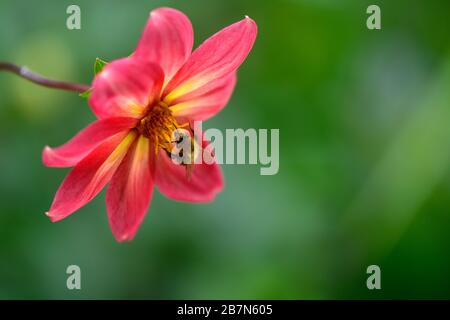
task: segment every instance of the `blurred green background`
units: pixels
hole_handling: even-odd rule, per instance
[[[104,193],[64,221],[53,224],[43,215],[68,169],[44,168],[40,158],[43,145],[59,146],[94,119],[85,100],[72,93],[38,87],[9,73],[0,74],[0,298],[48,299],[59,298],[144,298],[237,299],[450,298],[450,72],[449,1],[413,1],[256,0],[200,1],[47,1],[1,0],[0,5],[0,59],[21,64],[56,79],[90,83],[95,57],[111,60],[128,55],[134,49],[150,10],[160,6],[172,6],[185,12],[193,21],[196,45],[221,28],[248,15],[258,22],[259,34],[254,49],[240,70],[238,84],[230,104],[204,127],[231,128],[280,128],[280,172],[273,176],[259,176],[259,166],[224,166],[226,188],[212,204],[188,204],[171,201],[156,192],[149,212],[133,243],[116,244],[107,222]],[[82,267],[82,291],[66,289],[66,267],[74,263]],[[81,7],[82,30],[66,30],[66,7],[74,3]],[[366,7],[372,3],[381,6],[382,30],[366,29]],[[381,267],[381,291],[366,289],[366,268],[373,263]]]

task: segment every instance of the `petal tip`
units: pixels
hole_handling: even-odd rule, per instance
[[[51,166],[51,161],[52,157],[54,154],[53,149],[47,145],[43,148],[41,156],[42,163],[46,166]]]
[[[41,153],[41,158],[43,163],[45,164],[45,163],[47,156],[47,152],[48,154],[51,150],[51,149],[47,144],[43,149]]]
[[[42,154],[45,155],[47,153],[52,151],[52,148],[50,147],[51,146],[45,145],[43,149]]]
[[[180,13],[184,15],[182,12],[176,9],[169,7],[160,7],[150,11],[149,16],[152,17],[153,17],[159,14],[167,12],[168,13]]]
[[[257,24],[256,23],[249,15],[244,15],[244,20],[247,22],[249,22],[253,24]]]
[[[134,237],[134,235],[133,234],[125,233],[124,234],[114,235],[117,242],[121,243],[126,242],[132,241]]]
[[[250,17],[247,15],[244,16],[246,17],[242,20],[246,23],[247,23],[247,27],[251,29],[254,34],[254,36],[256,36],[257,30],[257,25],[255,21]]]
[[[51,211],[46,211],[44,214],[49,218],[51,222],[56,222],[60,220],[61,220],[61,218],[56,216],[54,216],[49,212]]]

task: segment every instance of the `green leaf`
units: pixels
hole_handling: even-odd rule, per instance
[[[100,72],[101,72],[104,67],[107,63],[107,62],[97,57],[94,64],[94,74],[96,75]]]
[[[89,89],[79,94],[80,97],[85,98],[89,98],[89,96],[90,96],[92,92],[92,88],[89,88]]]
[[[104,67],[108,62],[107,62],[104,60],[97,57],[94,64],[94,74],[96,75],[101,72]],[[80,97],[85,98],[89,98],[92,92],[92,88],[89,88],[89,89],[79,94]]]

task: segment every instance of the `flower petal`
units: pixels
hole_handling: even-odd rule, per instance
[[[119,117],[132,117],[137,118],[142,115],[153,102],[160,97],[161,90],[164,80],[164,73],[157,64],[128,57],[116,60],[107,64],[95,78],[92,87],[92,93],[89,99],[89,103],[98,118]]]
[[[125,241],[132,240],[148,209],[153,191],[153,184],[150,167],[150,161],[149,140],[143,136],[140,136],[123,161],[115,173],[107,189],[106,198],[106,202],[110,226],[117,241]]]
[[[155,160],[155,170],[154,175],[155,183],[159,191],[166,196],[174,200],[192,202],[208,202],[213,200],[216,194],[222,190],[224,185],[222,172],[220,167],[217,163],[208,164],[204,162],[200,164],[194,164],[190,176],[187,175],[186,166],[175,164],[169,155],[164,151],[160,151]],[[203,149],[208,144],[203,141]]]
[[[227,77],[237,69],[247,56],[252,47],[256,37],[257,29],[256,23],[251,19],[247,17],[246,18],[223,29],[205,41],[201,46],[197,48],[183,66],[166,86],[163,96],[165,104],[172,105],[173,101],[195,90],[205,87],[204,90],[218,86],[213,82]]]
[[[193,31],[191,23],[187,16],[177,10],[170,8],[160,8],[151,11],[149,19],[134,54],[135,57],[158,63],[162,68],[166,77],[166,82],[170,80],[173,75],[180,69],[190,55],[192,50],[193,42]]]
[[[42,154],[42,160],[45,165],[51,167],[68,167],[76,165],[80,161],[90,152],[102,142],[113,135],[134,127],[137,120],[134,118],[119,117],[113,118],[102,119],[94,122],[82,130],[69,141],[63,145],[55,148],[45,147]]]
[[[200,121],[206,120],[213,116],[223,109],[230,99],[236,83],[236,74],[232,73],[231,75],[223,79],[214,81],[216,85],[205,92],[201,89],[195,91],[184,96],[181,99],[177,99],[170,108],[174,116],[189,119],[189,121],[202,120]]]
[[[118,134],[110,138],[93,150],[90,154],[77,164],[64,180],[56,194],[50,210],[46,213],[53,222],[61,220],[81,207],[91,200],[103,187],[110,179],[126,154],[126,152],[137,135],[134,130],[127,134]]]

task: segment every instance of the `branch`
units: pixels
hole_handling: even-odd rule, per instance
[[[75,91],[81,93],[87,91],[90,87],[87,85],[54,80],[46,78],[39,74],[33,72],[24,66],[19,66],[11,63],[5,62],[0,61],[0,71],[8,71],[16,74],[32,82],[46,87],[71,91]]]

